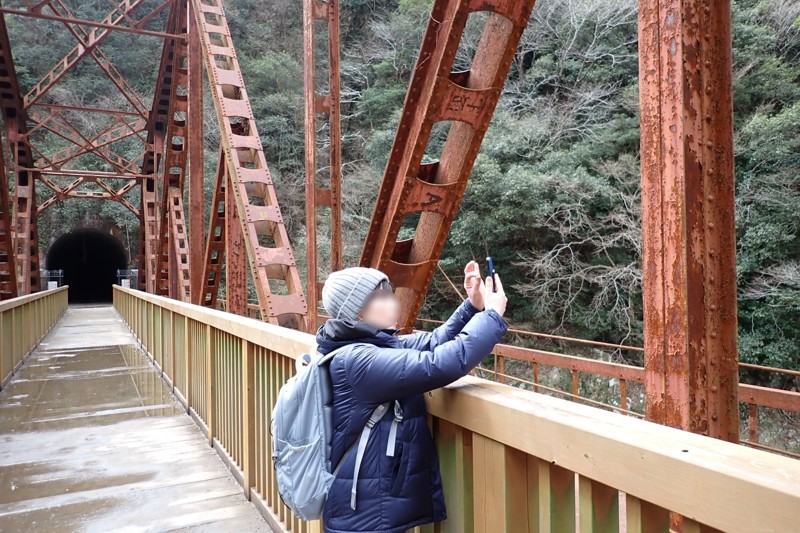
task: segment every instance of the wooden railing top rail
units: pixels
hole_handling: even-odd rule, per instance
[[[35,300],[43,298],[61,291],[65,291],[68,290],[68,286],[64,286],[54,289],[46,290],[10,299],[0,302],[0,312],[3,312]]]
[[[605,411],[521,389],[467,376],[448,387],[428,393],[426,399],[431,415],[508,446],[702,523],[726,531],[792,531],[796,526],[800,504],[800,461]],[[314,348],[314,338],[310,335],[253,320],[128,289],[116,288],[140,299],[200,321],[287,356],[295,357]],[[531,488],[517,487],[523,492]]]
[[[210,324],[218,329],[226,331],[261,347],[286,355],[294,354],[295,357],[316,349],[316,344],[313,336],[306,333],[278,326],[257,320],[206,307],[191,304],[132,289],[124,288],[115,285],[114,289],[119,291],[132,293],[139,299],[150,302],[164,309],[170,310],[199,321]]]
[[[703,523],[725,531],[790,531],[796,528],[800,503],[800,461],[590,407],[548,396],[473,377],[465,377],[453,385],[429,393],[427,403],[430,414],[557,465]]]

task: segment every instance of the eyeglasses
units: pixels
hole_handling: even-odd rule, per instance
[[[376,291],[390,293],[394,294],[395,290],[394,288],[389,281],[385,280],[379,283],[375,290]]]
[[[390,297],[394,294],[394,289],[392,285],[387,281],[380,282],[369,296],[365,303],[365,306],[370,302],[375,299],[381,299],[385,298]]]

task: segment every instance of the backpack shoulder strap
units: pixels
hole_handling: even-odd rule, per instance
[[[380,421],[388,410],[392,402],[388,402],[383,404],[378,405],[374,410],[365,426],[362,430],[360,438],[353,446],[357,446],[353,478],[353,483],[351,491],[351,509],[356,510],[357,483],[360,468],[372,428]],[[352,450],[352,445],[347,454]]]

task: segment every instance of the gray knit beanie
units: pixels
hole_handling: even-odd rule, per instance
[[[331,273],[326,280],[322,289],[322,300],[324,308],[333,319],[346,319],[355,321],[369,297],[381,282],[388,281],[388,276],[376,269],[360,267],[353,267]]]

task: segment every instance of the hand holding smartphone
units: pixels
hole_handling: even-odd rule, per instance
[[[489,274],[492,278],[493,292],[497,292],[497,285],[496,272],[494,268],[493,259],[490,255],[486,258],[488,265],[488,270]]]
[[[495,270],[492,257],[487,257],[488,270],[491,277],[487,279],[487,286],[489,280],[491,280],[492,288],[492,292],[485,294],[485,309],[495,311],[502,317],[505,312],[507,302],[507,298],[501,281]]]

